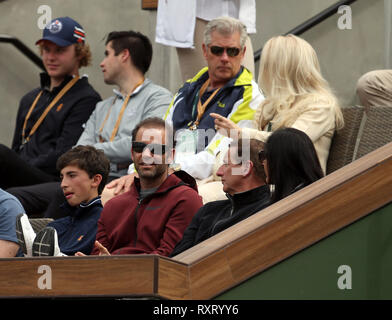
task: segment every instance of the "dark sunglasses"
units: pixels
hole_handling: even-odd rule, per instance
[[[262,151],[259,151],[258,156],[260,161],[262,161],[266,159],[266,154],[264,150],[260,150]]]
[[[242,50],[236,47],[226,47],[228,48],[217,46],[211,46],[210,49],[212,54],[216,55],[217,56],[221,56],[226,49],[226,52],[229,57],[233,57],[238,56],[238,55],[240,52]]]
[[[141,153],[146,149],[144,148],[148,148],[152,155],[161,155],[165,154],[167,146],[166,145],[158,144],[148,144],[141,142],[132,142],[132,150],[137,153]]]

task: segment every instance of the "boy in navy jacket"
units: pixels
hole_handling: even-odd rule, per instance
[[[57,168],[60,172],[61,183],[61,187],[67,200],[61,207],[68,212],[68,216],[55,220],[42,230],[35,234],[29,222],[26,214],[22,214],[18,216],[16,225],[18,241],[25,256],[52,256],[73,255],[79,251],[89,255],[94,245],[97,229],[97,222],[100,216],[102,209],[101,201],[99,196],[102,191],[107,179],[110,167],[110,163],[104,154],[102,150],[98,150],[91,146],[77,146],[61,156],[57,162]]]

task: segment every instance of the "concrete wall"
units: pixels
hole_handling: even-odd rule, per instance
[[[353,18],[351,30],[340,30],[337,26],[339,15],[335,15],[313,29],[305,33],[302,37],[312,44],[318,53],[324,75],[336,92],[343,106],[357,103],[355,95],[355,85],[358,77],[366,71],[390,65],[390,41],[386,41],[390,34],[390,0],[359,0],[351,5]],[[42,34],[36,23],[42,15],[36,12],[40,5],[48,5],[52,10],[53,17],[69,15],[81,23],[85,30],[93,53],[93,66],[82,69],[82,73],[88,73],[91,84],[105,97],[110,96],[113,88],[104,84],[99,66],[103,56],[105,35],[112,30],[122,30],[133,29],[143,32],[154,42],[156,12],[141,10],[141,0],[66,0],[5,0],[0,3],[0,33],[16,36],[32,49],[36,50],[34,43]],[[0,44],[0,143],[10,145],[12,139],[18,103],[21,96],[39,84],[37,75],[40,70],[29,61],[14,48],[7,44]],[[257,34],[251,36],[254,49],[259,49],[272,36],[284,33],[331,5],[336,0],[257,0]],[[152,65],[148,74],[149,78],[175,92],[182,83],[175,49],[154,43],[154,56]]]

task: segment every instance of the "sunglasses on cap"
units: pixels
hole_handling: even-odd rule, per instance
[[[143,142],[132,142],[132,151],[133,151],[137,153],[142,153],[147,147],[151,153],[151,154],[156,155],[161,155],[165,154],[167,146],[162,144],[157,144],[151,143],[153,144],[147,144]]]
[[[228,48],[217,46],[209,46],[211,53],[217,56],[221,56],[225,50],[229,57],[234,57],[238,55],[241,51],[241,49],[236,47],[226,47]]]

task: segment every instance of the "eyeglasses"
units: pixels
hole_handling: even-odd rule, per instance
[[[266,154],[264,150],[260,150],[262,151],[259,151],[258,156],[260,161],[262,161],[266,159]]]
[[[146,149],[144,148],[148,148],[152,155],[161,155],[165,154],[167,146],[162,144],[148,144],[141,142],[132,142],[132,151],[133,151],[137,153],[141,153]]]
[[[228,48],[217,46],[211,46],[210,49],[212,54],[216,55],[217,56],[221,56],[225,50],[229,57],[233,57],[238,56],[238,55],[241,51],[241,49],[236,47],[226,47]]]

